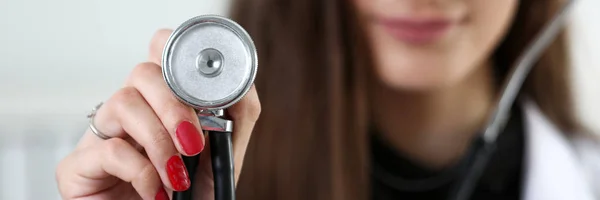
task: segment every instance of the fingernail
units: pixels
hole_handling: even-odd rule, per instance
[[[169,200],[168,194],[166,193],[165,189],[161,186],[155,197],[155,200]]]
[[[167,162],[166,170],[172,186],[174,190],[179,191],[183,191],[187,190],[190,186],[190,181],[188,173],[182,159],[177,155],[173,155]]]
[[[182,121],[178,126],[176,130],[176,134],[179,142],[186,154],[190,155],[194,155],[202,151],[204,147],[202,140],[202,136],[197,129],[193,124],[187,121]]]

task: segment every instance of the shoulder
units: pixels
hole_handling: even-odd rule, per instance
[[[600,198],[600,142],[598,137],[590,135],[582,134],[576,134],[569,139],[575,151],[582,168],[584,175],[592,185],[592,188],[596,188],[595,195],[596,197]]]
[[[534,102],[525,100],[520,102],[520,104],[524,112],[524,118],[526,141],[526,160],[528,171],[529,185],[547,192],[533,192],[535,196],[545,195],[551,199],[563,199],[556,196],[566,197],[577,194],[590,194],[578,199],[595,199],[589,196],[600,198],[600,140],[593,135],[576,133],[563,133],[542,113]],[[563,190],[553,190],[552,195],[546,193],[553,188],[561,188],[562,186]],[[571,183],[568,185],[564,185],[565,182]]]
[[[525,114],[525,122],[528,127],[526,131],[534,133],[538,136],[542,136],[545,138],[549,137],[554,139],[555,141],[563,144],[563,147],[566,147],[573,151],[579,160],[592,162],[598,165],[600,171],[600,135],[589,133],[564,133],[549,120],[539,109],[535,103],[531,101],[525,100],[520,102]],[[540,137],[536,137],[536,139],[541,139]]]

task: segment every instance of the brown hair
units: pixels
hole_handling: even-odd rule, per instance
[[[368,160],[367,113],[365,88],[369,78],[365,75],[371,62],[366,41],[357,22],[353,6],[345,0],[330,1],[314,0],[240,0],[234,3],[231,17],[245,27],[252,36],[257,46],[260,64],[256,84],[263,109],[248,148],[243,170],[238,187],[239,199],[283,199],[287,200],[326,199],[367,199],[369,194]],[[578,127],[573,113],[569,82],[569,72],[564,32],[548,49],[530,75],[522,92],[535,101],[541,109],[562,131],[572,132]],[[527,44],[562,4],[562,0],[521,0],[519,10],[511,29],[492,57],[500,73],[505,73]]]

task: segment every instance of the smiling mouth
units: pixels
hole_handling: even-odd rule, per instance
[[[397,39],[404,42],[411,44],[422,44],[431,43],[437,41],[446,35],[446,34],[455,24],[451,20],[443,19],[428,19],[406,18],[388,18],[376,21],[383,26],[384,30]]]

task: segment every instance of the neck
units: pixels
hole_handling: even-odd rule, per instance
[[[380,83],[373,86],[373,99],[371,106],[373,113],[373,122],[382,137],[408,158],[420,164],[433,169],[440,169],[452,165],[461,158],[466,151],[474,135],[478,134],[488,115],[489,110],[494,99],[492,71],[491,66],[480,67],[461,82],[448,87],[434,90],[416,92],[412,91],[399,91]]]

